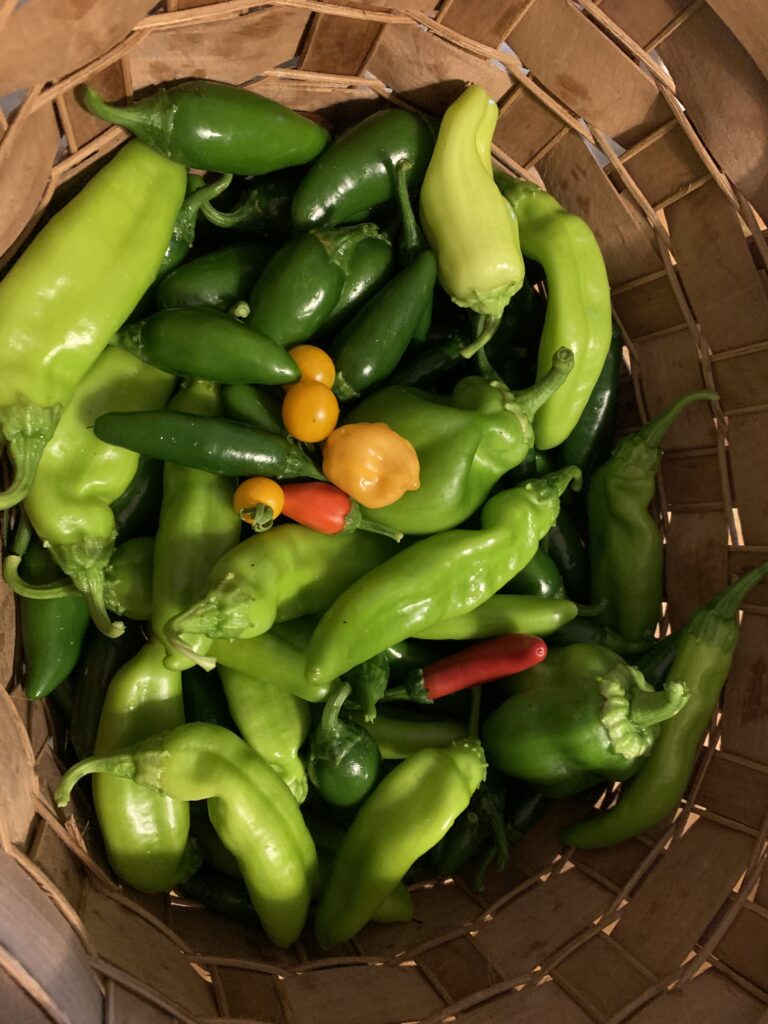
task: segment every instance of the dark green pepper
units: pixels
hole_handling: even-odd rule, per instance
[[[366,722],[362,712],[355,712],[352,717],[362,725],[375,741],[384,760],[401,760],[427,748],[442,748],[467,737],[467,726],[462,722],[446,718],[438,718],[423,712],[416,712],[406,708],[391,709],[379,710],[374,721]]]
[[[426,120],[418,114],[394,107],[371,115],[348,130],[334,142],[309,170],[296,191],[292,206],[293,225],[298,230],[358,222],[367,218],[373,209],[395,198],[395,166],[405,159],[412,165],[406,180],[409,187],[417,188],[423,179],[434,145],[433,134]]]
[[[456,527],[477,510],[503,475],[522,461],[534,441],[531,421],[537,408],[566,379],[572,365],[572,356],[563,348],[554,362],[549,376],[529,390],[513,394],[497,383],[490,383],[479,377],[466,377],[457,384],[449,398],[401,387],[386,387],[367,397],[352,410],[346,422],[385,423],[413,445],[420,462],[420,486],[388,506],[368,510],[368,518],[405,534],[431,534]]]
[[[86,107],[93,114],[127,129],[148,146],[174,161],[189,167],[242,175],[260,175],[287,167],[308,163],[320,154],[329,141],[329,133],[318,124],[297,114],[281,104],[240,87],[201,79],[194,79],[166,88],[161,88],[146,97],[122,107],[107,104],[90,86],[86,87],[83,98]]]
[[[231,714],[221,681],[214,673],[207,673],[196,665],[182,672],[182,684],[185,721],[190,722],[201,722],[221,726],[237,733],[237,728]]]
[[[206,857],[206,867],[196,873],[181,886],[184,893],[215,913],[250,926],[260,926],[259,916],[250,899],[246,885],[242,879],[235,878],[209,867]]]
[[[291,239],[272,258],[256,282],[249,299],[250,314],[247,319],[248,326],[284,346],[307,340],[317,333],[340,299],[345,281],[353,265],[356,248],[364,239],[378,237],[378,229],[371,223],[352,227],[315,231]]]
[[[258,177],[249,182],[244,193],[234,207],[226,212],[219,210],[208,203],[202,207],[203,216],[211,223],[218,227],[274,237],[286,237],[292,233],[293,227],[291,220],[291,203],[302,172],[292,168],[283,171]]]
[[[250,294],[259,276],[275,253],[274,246],[262,241],[254,240],[233,245],[208,253],[182,265],[166,275],[157,286],[154,297],[157,307],[161,309],[187,307],[209,307],[226,313],[237,300],[245,300]]]
[[[255,383],[275,385],[296,383],[301,373],[289,353],[270,338],[250,329],[233,317],[213,309],[178,308],[162,310],[145,319],[133,323],[118,333],[113,342],[143,362],[177,376],[223,383]]]
[[[353,688],[347,683],[341,681],[326,701],[321,720],[310,741],[308,765],[309,778],[325,799],[334,806],[349,807],[358,804],[370,791],[376,783],[379,772],[381,757],[375,741],[365,728],[353,721],[339,719],[340,713]]]
[[[684,629],[678,629],[655,643],[638,656],[631,659],[631,663],[641,672],[649,683],[657,690],[661,687],[676,656],[684,635]]]
[[[118,543],[140,536],[154,535],[157,528],[162,497],[162,485],[163,467],[161,462],[144,456],[140,456],[135,474],[131,482],[121,496],[111,504]]]
[[[484,721],[480,734],[490,764],[504,773],[532,784],[551,797],[566,797],[605,780],[624,780],[639,772],[659,732],[658,725],[678,713],[688,698],[686,686],[671,682],[661,694],[653,690],[639,672],[629,667],[616,653],[595,645],[575,644],[563,649],[552,650],[544,662],[511,677],[503,685],[510,697]]]
[[[548,638],[548,644],[552,647],[567,647],[573,644],[585,644],[598,645],[609,649],[621,655],[626,656],[647,650],[649,641],[629,641],[609,627],[603,625],[591,618],[578,617],[565,624]]]
[[[155,543],[153,537],[136,537],[117,545],[105,570],[104,589],[105,603],[108,609],[133,620],[145,621],[150,618],[152,606],[152,575]]]
[[[361,241],[356,248],[343,285],[341,294],[335,306],[314,337],[322,344],[323,339],[332,339],[338,330],[346,325],[364,304],[375,295],[390,277],[394,261],[391,243],[385,234],[376,237],[366,238]]]
[[[566,592],[560,572],[552,559],[540,546],[531,560],[513,578],[504,588],[504,593],[525,595],[562,600],[566,598]]]
[[[287,431],[282,421],[281,402],[270,392],[260,387],[247,384],[226,385],[222,390],[222,397],[224,413],[229,419],[248,424],[261,430],[287,437]]]
[[[552,560],[558,568],[567,594],[574,601],[582,603],[589,601],[590,594],[589,575],[589,561],[585,545],[566,508],[561,508],[557,521],[542,541],[541,548]]]
[[[352,669],[346,673],[345,680],[350,685],[352,702],[362,711],[366,723],[374,721],[377,713],[377,704],[383,698],[388,686],[390,674],[390,663],[386,653],[382,652]]]
[[[508,858],[508,844],[505,823],[507,796],[507,779],[492,768],[487,771],[485,779],[472,797],[468,808],[456,820],[450,830],[431,852],[437,870],[440,875],[449,876],[457,873],[474,857],[487,847],[497,854],[500,870],[505,866]]]
[[[195,175],[188,175],[187,196],[176,219],[171,238],[162,260],[157,277],[161,278],[178,266],[188,254],[194,243],[198,216],[203,205],[226,190],[233,180],[230,173],[207,185],[202,177]]]

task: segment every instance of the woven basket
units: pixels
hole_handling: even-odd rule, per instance
[[[158,6],[151,0],[0,0],[0,252],[8,262],[48,210],[63,201],[125,136],[86,113],[74,99],[74,87],[88,80],[113,99],[177,77],[204,76],[240,84],[322,117],[336,130],[389,103],[441,112],[468,79],[482,84],[500,103],[495,155],[502,166],[543,184],[594,228],[604,253],[631,368],[624,379],[618,428],[626,432],[688,389],[714,385],[722,398],[715,421],[702,403],[687,411],[670,433],[659,483],[667,562],[667,620],[674,626],[735,576],[766,558],[768,551],[768,404],[768,249],[762,217],[768,220],[768,9],[764,0],[448,0],[437,9],[419,0],[389,8],[305,0],[284,0],[259,8],[247,0],[170,0]],[[51,709],[27,702],[13,680],[14,605],[7,591],[1,593],[0,710],[0,1021],[73,1024],[157,1024],[244,1021],[284,1024],[392,1024],[437,1021],[600,1024],[748,1024],[765,1020],[768,991],[768,875],[763,876],[768,815],[768,583],[752,592],[723,708],[704,746],[686,802],[673,820],[618,848],[574,855],[557,840],[560,826],[585,814],[584,801],[560,802],[514,849],[511,864],[478,895],[460,879],[415,887],[415,919],[408,925],[370,926],[331,959],[320,959],[310,937],[286,954],[270,947],[259,933],[173,896],[145,897],[117,885],[104,861],[96,832],[83,817],[55,812],[50,796],[60,776]]]

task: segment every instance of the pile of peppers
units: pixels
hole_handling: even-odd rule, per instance
[[[19,596],[26,697],[51,697],[66,724],[66,770],[55,796],[62,808],[85,775],[111,867],[123,882],[143,892],[177,891],[262,930],[279,947],[295,943],[309,919],[322,949],[338,947],[370,922],[408,921],[414,912],[409,882],[466,871],[475,887],[514,857],[514,845],[552,801],[626,782],[614,806],[568,828],[564,841],[586,849],[625,841],[674,814],[686,787],[738,644],[738,607],[768,567],[759,565],[700,609],[683,629],[663,637],[663,541],[652,503],[665,432],[688,403],[718,398],[708,390],[689,393],[637,432],[613,442],[621,348],[601,253],[589,227],[540,188],[493,168],[490,149],[499,109],[481,86],[468,86],[439,122],[399,108],[375,113],[333,140],[324,126],[244,89],[198,79],[116,107],[86,87],[85,108],[135,136],[36,235],[0,283],[0,428],[13,472],[2,494],[4,577]]]

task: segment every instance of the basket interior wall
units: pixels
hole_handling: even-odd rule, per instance
[[[495,155],[501,165],[544,185],[593,227],[604,253],[626,354],[618,428],[628,432],[686,390],[707,385],[721,394],[716,418],[702,403],[686,411],[670,433],[660,475],[660,513],[665,531],[667,622],[675,627],[725,583],[768,557],[768,104],[768,9],[763,0],[443,0],[377,8],[364,3],[288,0],[260,7],[244,1],[60,0],[53,12],[44,0],[0,2],[0,264],[9,262],[37,227],[126,136],[84,112],[74,94],[88,80],[114,100],[160,82],[197,75],[238,83],[324,118],[336,131],[390,102],[440,113],[469,79],[481,83],[500,104]],[[370,927],[327,960],[308,943],[279,954],[251,930],[174,897],[144,897],[116,886],[82,806],[71,816],[54,811],[50,796],[62,772],[51,744],[52,711],[24,700],[14,659],[14,607],[8,590],[0,591],[0,743],[4,769],[0,777],[0,1020],[78,1022],[262,1021],[277,1024],[395,1024],[407,1021],[639,1024],[765,1021],[768,998],[768,875],[763,875],[768,808],[768,582],[751,593],[733,670],[683,809],[652,833],[610,850],[573,854],[558,841],[558,828],[585,813],[579,800],[558,803],[515,848],[510,866],[477,895],[462,879],[416,888],[413,923]]]

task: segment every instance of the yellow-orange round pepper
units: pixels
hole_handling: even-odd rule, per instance
[[[382,508],[398,500],[406,491],[418,489],[420,485],[418,456],[410,442],[383,423],[354,423],[337,428],[326,440],[323,451],[323,472],[328,479],[361,505],[368,508]]]

